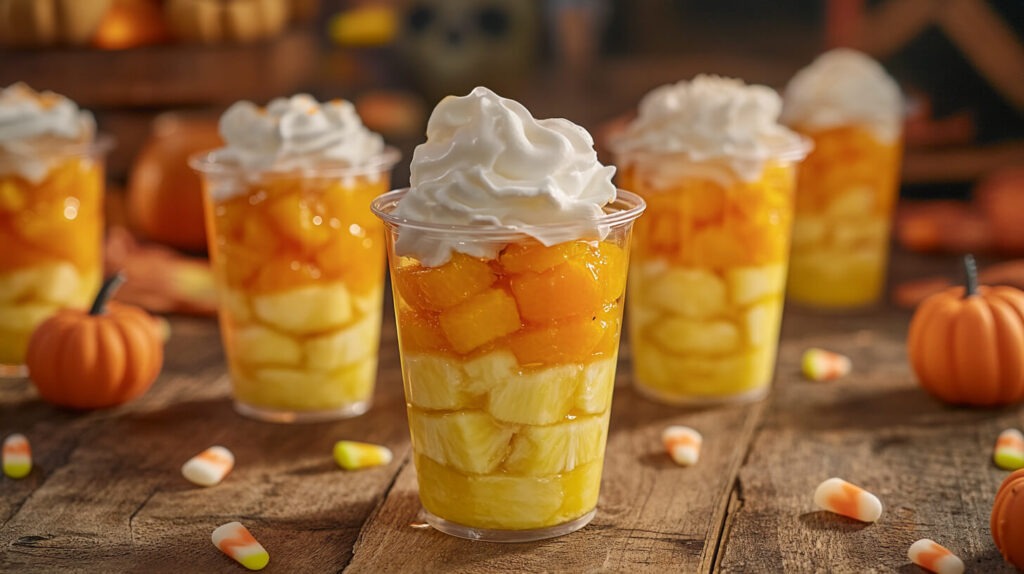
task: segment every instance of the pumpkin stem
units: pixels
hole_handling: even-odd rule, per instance
[[[100,315],[104,313],[107,304],[119,287],[125,280],[124,275],[119,272],[106,279],[95,299],[89,311],[89,315]]]
[[[965,298],[976,295],[978,288],[977,266],[974,257],[970,254],[966,254],[963,258],[963,263],[965,274]]]

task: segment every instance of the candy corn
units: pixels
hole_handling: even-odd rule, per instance
[[[994,455],[994,462],[1000,468],[1007,470],[1015,470],[1024,468],[1024,433],[1016,429],[1006,429],[1000,433],[995,446]]]
[[[192,483],[202,486],[212,486],[220,483],[233,467],[234,463],[234,457],[231,451],[221,446],[212,446],[187,461],[181,468],[182,475]]]
[[[864,522],[876,522],[882,514],[882,505],[877,497],[859,487],[839,478],[830,478],[821,483],[817,488],[814,494],[814,501],[816,505],[826,510]]]
[[[268,552],[263,547],[242,524],[236,521],[224,524],[215,529],[212,534],[212,540],[214,545],[225,554],[238,562],[250,570],[260,570],[268,564],[270,559]]]
[[[942,546],[930,539],[921,539],[912,544],[908,551],[908,557],[915,564],[937,574],[963,574],[965,567],[961,559]]]
[[[681,466],[691,466],[698,461],[702,444],[702,435],[697,431],[687,426],[670,426],[662,432],[662,441],[666,450],[674,462]]]
[[[806,378],[815,381],[824,381],[837,379],[851,372],[851,362],[849,358],[843,355],[818,348],[810,348],[805,351],[802,358],[802,371]]]
[[[4,441],[2,454],[3,470],[8,477],[16,479],[25,477],[31,472],[32,464],[31,451],[29,443],[27,439],[23,434],[10,434]]]
[[[393,458],[392,452],[386,447],[367,443],[343,440],[336,443],[333,450],[334,457],[339,466],[347,470],[352,470],[388,464]]]

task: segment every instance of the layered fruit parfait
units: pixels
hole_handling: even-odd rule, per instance
[[[28,339],[39,323],[62,307],[86,308],[96,293],[101,281],[104,187],[103,142],[96,143],[94,118],[67,98],[50,92],[37,92],[21,83],[0,90],[0,374],[18,374],[24,362]]]
[[[642,99],[638,116],[614,143],[621,187],[641,194],[648,203],[647,215],[636,225],[632,254],[629,323],[636,386],[645,394],[669,403],[713,402],[757,398],[766,392],[773,376],[784,291],[797,160],[803,157],[806,145],[802,139],[776,122],[782,104],[776,93],[763,86],[747,86],[738,80],[699,76],[692,81],[659,87]]]
[[[616,192],[611,180],[614,169],[599,164],[588,132],[564,119],[535,120],[523,106],[479,87],[465,97],[448,97],[438,104],[429,121],[426,142],[416,149],[411,167],[411,189],[391,193],[374,202],[374,209],[388,224],[390,262],[409,421],[421,499],[431,524],[447,533],[474,539],[521,541],[561,535],[584,526],[592,518],[599,492],[622,316],[631,223],[644,208],[638,196]]]
[[[228,147],[193,158],[192,165],[203,174],[210,253],[221,296],[220,324],[238,410],[248,416],[282,422],[329,419],[361,414],[369,407],[376,377],[385,260],[382,224],[369,210],[371,200],[389,188],[389,173],[398,153],[384,147],[381,138],[365,129],[349,102],[337,101],[321,104],[307,95],[275,100],[263,109],[245,101],[234,105],[221,117],[220,131]]]
[[[879,64],[857,51],[838,49],[824,54],[795,76],[787,87],[781,121],[814,140],[814,149],[800,168],[787,293],[792,302],[823,308],[840,309],[862,307],[877,302],[882,293],[888,256],[892,213],[898,191],[901,148],[900,138],[903,104],[899,88]]]

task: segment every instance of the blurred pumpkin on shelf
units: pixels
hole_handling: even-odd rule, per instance
[[[39,47],[63,44],[74,45],[83,45],[89,43],[114,0],[0,0],[0,44],[21,47]]]
[[[169,38],[169,32],[164,20],[160,0],[113,0],[112,4],[106,12],[91,43],[97,48],[109,50],[127,49],[166,42]]]
[[[165,0],[164,11],[167,22],[175,36],[181,40],[209,44],[228,42],[248,42],[273,37],[280,33],[288,22],[291,5],[287,0]]]
[[[165,113],[155,118],[151,136],[137,157],[129,174],[128,191],[128,218],[131,226],[141,237],[190,252],[199,252],[206,249],[203,204],[200,179],[187,164],[187,157],[194,153],[221,147],[222,143],[215,118],[181,116],[175,113]]]

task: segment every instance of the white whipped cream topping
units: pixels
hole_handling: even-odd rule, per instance
[[[864,54],[850,49],[835,49],[821,55],[811,64],[796,74],[788,84],[784,94],[783,122],[790,126],[801,128],[822,129],[854,124],[866,125],[883,141],[894,141],[899,137],[904,106],[901,91],[896,83],[877,62]]]
[[[324,162],[353,166],[358,166],[381,154],[384,144],[381,136],[368,130],[364,125],[350,102],[342,100],[320,103],[309,95],[301,94],[286,98],[272,100],[264,109],[248,101],[235,102],[221,117],[219,126],[221,135],[226,143],[224,158],[236,161],[244,168],[251,171],[309,169]]]
[[[33,183],[39,183],[45,178],[52,165],[62,154],[80,150],[92,142],[95,135],[95,122],[91,113],[82,110],[70,99],[49,91],[37,92],[23,83],[16,83],[0,91],[0,174],[18,174]]]
[[[637,117],[614,143],[613,147],[627,162],[630,154],[682,154],[697,162],[723,162],[731,166],[741,180],[755,180],[760,176],[766,160],[790,154],[801,154],[805,146],[801,137],[778,123],[782,100],[775,91],[765,86],[747,85],[740,80],[700,74],[692,80],[661,86],[648,93],[640,102]]]
[[[524,233],[547,245],[584,237],[602,238],[609,232],[596,221],[603,215],[602,207],[615,199],[617,192],[612,180],[616,168],[602,165],[597,158],[592,137],[585,129],[563,118],[535,119],[521,103],[500,97],[486,88],[478,87],[465,97],[446,96],[435,108],[427,125],[427,141],[415,149],[411,165],[410,189],[391,214],[418,223],[497,227]],[[503,246],[470,241],[408,227],[399,228],[396,250],[399,255],[414,256],[429,267],[445,263],[454,251],[492,259]]]

